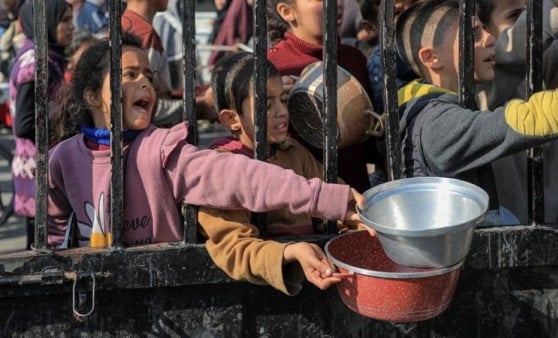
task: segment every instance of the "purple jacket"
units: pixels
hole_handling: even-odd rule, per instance
[[[347,203],[350,191],[348,185],[330,184],[317,179],[307,179],[274,165],[229,153],[221,153],[210,150],[200,150],[186,142],[187,127],[184,122],[170,129],[160,129],[152,126],[143,131],[129,144],[124,147],[124,202],[123,238],[126,245],[136,244],[178,241],[182,238],[180,207],[181,202],[218,208],[238,209],[242,208],[260,212],[287,207],[292,213],[306,213],[311,216],[335,220],[343,219],[347,211]],[[72,211],[76,213],[80,232],[83,237],[90,238],[92,232],[100,231],[104,236],[110,232],[110,150],[93,151],[85,146],[83,135],[77,135],[55,146],[50,152],[49,171],[48,211],[49,217],[49,246],[56,246],[63,242],[67,222]]]
[[[36,150],[34,141],[26,138],[15,137],[15,149],[14,158],[12,164],[12,176],[14,187],[14,210],[19,216],[35,217],[35,191],[36,187],[35,178],[35,158]],[[11,114],[14,121],[14,129],[15,131],[16,114],[33,114],[33,111],[25,112],[17,112],[16,109],[17,104],[16,99],[19,86],[23,84],[35,81],[35,46],[32,40],[26,39],[23,46],[18,52],[11,71],[9,85],[9,95]],[[48,54],[49,80],[49,98],[53,99],[62,82],[64,69],[66,62],[65,57],[54,49],[49,49]],[[53,100],[49,101],[49,112],[57,111]],[[34,100],[34,97],[29,97],[28,100]]]

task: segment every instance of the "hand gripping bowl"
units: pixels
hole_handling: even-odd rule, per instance
[[[379,136],[383,134],[383,120],[375,113],[371,102],[366,92],[357,79],[344,69],[338,66],[337,71],[337,118],[338,134],[337,145],[340,150],[356,143],[364,142],[371,135]],[[325,115],[323,90],[325,85],[324,80],[322,62],[314,62],[306,67],[302,72],[300,77],[289,92],[288,103],[288,108],[292,125],[295,130],[304,141],[319,149],[323,149],[323,122]]]
[[[337,286],[340,297],[346,306],[352,310],[364,316],[380,320],[398,322],[413,322],[426,320],[439,315],[449,306],[455,290],[463,261],[449,267],[442,268],[422,269],[403,266],[396,264],[386,256],[377,238],[371,237],[367,231],[356,231],[335,237],[326,243],[325,250],[328,258],[343,273],[350,272],[354,274],[343,278]]]
[[[417,177],[396,180],[373,187],[364,193],[365,205],[362,210],[357,210],[363,223],[376,231],[379,240],[388,257],[398,264],[414,267],[426,268],[451,266],[463,260],[468,252],[475,228],[483,219],[487,212],[489,199],[486,192],[473,184],[456,179],[436,177]]]

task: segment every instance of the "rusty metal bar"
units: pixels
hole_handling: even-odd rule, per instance
[[[395,7],[394,0],[382,1],[380,13],[383,17],[381,21],[381,41],[382,51],[381,60],[384,73],[383,79],[384,85],[384,91],[383,95],[384,103],[384,109],[387,115],[387,120],[385,134],[387,158],[386,160],[388,179],[391,180],[402,178],[402,165],[401,142],[399,132],[399,116],[397,94],[396,50],[394,17],[395,13]]]
[[[36,203],[35,226],[35,248],[39,250],[46,250],[47,242],[48,231],[47,227],[48,207],[47,191],[48,169],[48,79],[48,45],[46,19],[46,2],[39,0],[33,0],[33,10],[35,45],[35,127],[36,153]]]
[[[474,0],[460,0],[460,9],[459,60],[459,77],[458,83],[460,106],[475,110],[476,104],[476,99],[475,101],[476,92],[474,82],[474,68],[473,41],[474,37],[473,30],[473,23],[475,4]]]
[[[254,30],[254,54],[255,58],[254,71],[254,96],[255,100],[254,104],[255,118],[254,131],[255,145],[254,154],[256,159],[266,161],[268,156],[267,129],[267,72],[266,68],[267,52],[267,16],[266,12],[267,0],[258,0],[254,2],[253,14],[254,22],[253,32]],[[261,236],[267,236],[267,213],[254,213],[255,221]]]
[[[188,142],[195,145],[198,145],[197,115],[195,105],[196,68],[195,45],[195,1],[182,0],[182,8],[183,20],[182,24],[183,30],[183,74],[184,78],[183,105],[183,119],[188,122]],[[182,212],[184,220],[184,229],[183,240],[187,243],[195,243],[197,240],[197,207],[189,205],[184,205]]]
[[[338,42],[337,25],[337,0],[324,0],[325,9],[323,15],[324,27],[323,50],[324,82],[324,119],[323,123],[324,137],[323,157],[324,159],[325,173],[324,177],[326,182],[337,182],[338,168],[338,156],[337,141],[338,137],[337,116],[337,68],[338,50],[337,46]],[[336,226],[335,222],[327,222],[326,233],[328,235],[336,233]]]
[[[109,1],[110,61],[111,117],[111,139],[110,143],[111,147],[111,195],[110,202],[111,208],[110,212],[112,239],[111,247],[115,248],[121,248],[123,243],[122,235],[123,229],[123,169],[122,144],[122,106],[121,63],[122,46],[121,33],[121,1]]]
[[[542,47],[542,35],[543,31],[542,24],[543,6],[542,1],[527,1],[526,49],[526,72],[525,76],[526,88],[525,97],[530,97],[534,92],[543,90]],[[527,155],[528,213],[528,223],[533,225],[544,223],[544,185],[543,146],[528,149]]]

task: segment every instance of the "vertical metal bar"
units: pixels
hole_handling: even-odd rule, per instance
[[[195,70],[196,66],[195,47],[195,1],[182,0],[183,28],[183,74],[184,78],[183,107],[183,119],[188,122],[188,142],[195,145],[199,144],[198,143],[197,116],[195,106],[195,78],[196,74]],[[197,240],[197,232],[196,228],[197,222],[197,208],[190,205],[184,205],[182,210],[184,219],[184,229],[183,240],[187,243],[195,243]]]
[[[325,0],[324,4],[325,8],[323,16],[324,25],[323,51],[324,79],[325,86],[323,95],[325,103],[324,108],[325,114],[323,123],[324,127],[324,141],[323,154],[325,169],[325,182],[337,182],[338,168],[338,162],[337,141],[338,137],[337,118],[337,62],[338,54],[337,41],[338,37],[337,30],[337,0]],[[326,234],[331,235],[336,233],[336,226],[335,222],[327,222]]]
[[[33,5],[35,48],[35,126],[36,152],[36,204],[35,227],[35,247],[42,250],[46,249],[47,238],[48,234],[47,223],[48,202],[47,195],[48,155],[48,63],[48,51],[46,17],[46,2],[41,0],[33,0]]]
[[[381,39],[382,53],[381,58],[384,75],[383,79],[384,83],[384,105],[387,116],[388,123],[386,125],[385,137],[386,143],[387,163],[388,176],[389,180],[398,179],[402,177],[402,164],[401,145],[399,131],[399,117],[397,97],[396,58],[395,30],[394,19],[395,7],[394,0],[388,0],[381,3],[381,12],[383,17],[381,21]]]
[[[254,92],[255,129],[254,133],[255,141],[255,158],[263,161],[267,160],[268,155],[267,132],[267,73],[266,69],[267,37],[267,16],[266,12],[267,0],[256,0],[254,3],[254,35],[253,33],[255,43],[254,50],[255,61],[254,68]],[[264,213],[253,214],[261,236],[263,237],[267,236],[267,215]]]
[[[110,220],[112,236],[112,242],[111,246],[114,248],[121,248],[123,243],[122,234],[123,202],[123,168],[122,145],[122,112],[121,59],[122,51],[121,28],[121,1],[109,1],[109,21],[110,43],[110,78],[111,100],[111,167],[111,202]]]
[[[542,53],[542,22],[543,8],[542,1],[528,1],[527,10],[527,14],[526,39],[527,43],[526,54],[526,72],[525,79],[527,84],[525,94],[528,98],[535,92],[542,90],[543,86]],[[527,162],[528,198],[528,222],[533,225],[544,223],[544,180],[543,157],[543,147],[536,147],[528,150]]]
[[[473,110],[476,106],[475,96],[476,94],[474,82],[473,43],[473,24],[475,1],[473,0],[460,0],[460,28],[459,41],[460,45],[459,50],[459,75],[458,84],[460,105]]]
[[[188,122],[188,142],[197,146],[198,142],[197,117],[195,108],[196,64],[195,49],[196,45],[195,36],[196,32],[195,25],[195,1],[182,0],[183,22],[183,74],[184,78],[183,105],[184,110],[182,118]]]

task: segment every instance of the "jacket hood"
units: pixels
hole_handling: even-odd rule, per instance
[[[400,88],[398,91],[398,100],[400,119],[400,123],[399,127],[400,133],[405,130],[417,114],[421,112],[431,100],[435,99],[441,101],[456,103],[458,102],[458,96],[453,92],[444,88],[438,87],[430,84],[424,83],[422,79],[417,79]]]

